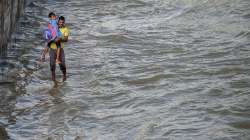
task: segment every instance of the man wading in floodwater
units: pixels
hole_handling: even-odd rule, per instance
[[[58,27],[61,33],[62,33],[62,37],[61,37],[56,41],[60,41],[61,43],[59,59],[60,59],[61,63],[59,63],[60,69],[62,71],[63,75],[63,81],[67,80],[66,79],[66,66],[65,61],[64,46],[64,42],[68,42],[69,30],[67,26],[65,26],[65,18],[62,16],[60,16],[58,20]],[[52,80],[55,81],[56,81],[56,76],[55,72],[56,68],[57,50],[57,46],[55,42],[52,42],[50,45],[49,53],[50,59],[50,67],[52,76]]]

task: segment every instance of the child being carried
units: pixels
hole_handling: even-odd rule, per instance
[[[43,36],[46,41],[46,45],[43,50],[41,60],[43,61],[45,60],[45,56],[48,51],[49,48],[52,42],[56,43],[57,48],[56,63],[61,63],[60,58],[60,52],[61,44],[60,39],[62,36],[62,35],[59,29],[58,28],[57,22],[56,19],[56,15],[52,12],[50,12],[48,16],[50,20],[49,19],[48,27],[44,30],[43,35]]]

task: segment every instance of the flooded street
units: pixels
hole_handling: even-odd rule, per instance
[[[250,0],[70,0],[31,0],[27,3],[24,15],[19,21],[12,45],[8,48],[6,57],[2,58],[0,69],[2,79],[0,83],[0,127],[8,136],[10,140],[111,140],[250,140]],[[70,30],[69,42],[65,44],[65,50],[67,70],[67,81],[56,85],[52,83],[48,57],[45,63],[38,62],[44,43],[41,36],[41,30],[46,24],[48,20],[47,16],[50,11],[55,12],[58,16],[63,15]],[[57,79],[61,81],[62,75],[57,65]]]

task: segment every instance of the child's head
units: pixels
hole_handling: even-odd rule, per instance
[[[50,19],[56,19],[56,17],[55,13],[51,12],[50,12],[48,16]]]

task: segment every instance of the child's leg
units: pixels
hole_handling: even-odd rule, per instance
[[[41,61],[45,61],[45,55],[47,54],[49,47],[46,45],[42,51]]]
[[[60,58],[60,48],[58,46],[57,51],[57,56],[56,61],[57,63],[61,63]]]
[[[44,52],[44,57],[46,55],[48,51],[48,47],[45,47]]]
[[[61,63],[60,58],[60,49],[61,45],[59,41],[57,44],[56,42],[57,48],[57,52],[56,63]]]

